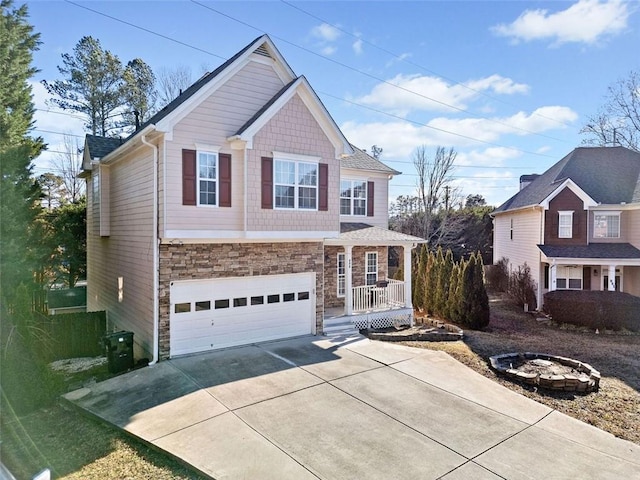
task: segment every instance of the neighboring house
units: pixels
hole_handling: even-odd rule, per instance
[[[48,290],[47,295],[47,311],[49,315],[84,312],[87,312],[86,291],[86,286],[76,286],[75,288],[67,289],[56,289]]]
[[[618,290],[640,297],[640,154],[622,147],[582,147],[576,149],[539,176],[526,175],[521,178],[523,184],[519,192],[494,211],[494,261],[508,257],[511,271],[527,263],[538,286],[537,295],[538,308],[542,306],[544,292],[563,289],[582,290]]]
[[[398,172],[349,144],[305,78],[296,76],[267,35],[255,40],[214,71],[201,78],[125,140],[87,136],[83,164],[87,185],[88,311],[106,310],[110,329],[133,331],[137,355],[153,356],[153,360],[202,351],[307,334],[320,334],[338,327],[411,323],[411,249],[424,240],[388,230],[388,182]],[[387,279],[389,246],[403,248],[405,282]]]

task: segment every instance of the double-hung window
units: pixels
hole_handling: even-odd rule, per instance
[[[340,215],[367,216],[367,182],[362,180],[342,180],[340,184]]]
[[[599,212],[594,214],[594,232],[593,234],[594,238],[620,238],[620,212]]]
[[[366,252],[366,285],[376,285],[378,278],[378,259],[377,252]]]
[[[556,289],[564,289],[581,290],[582,288],[583,274],[582,269],[574,266],[558,266],[556,276]]]
[[[197,196],[199,205],[218,206],[218,154],[214,152],[198,151],[197,153],[198,183],[198,191]]]
[[[313,210],[317,210],[318,206],[318,164],[298,161],[274,159],[274,208],[290,209]]]
[[[346,290],[346,258],[345,253],[337,253],[337,297],[344,297]]]
[[[558,238],[572,238],[573,215],[574,211],[558,211],[559,218],[558,223]]]

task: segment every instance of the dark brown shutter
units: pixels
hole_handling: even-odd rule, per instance
[[[320,163],[319,166],[319,188],[318,211],[328,211],[328,164]]]
[[[219,190],[220,194],[219,203],[219,207],[231,207],[231,154],[219,154],[219,183],[220,185]]]
[[[370,216],[368,217],[374,216],[374,182],[367,182],[367,216]]]
[[[196,191],[197,193],[196,174],[197,170],[196,165],[196,151],[192,150],[182,149],[182,173],[183,205],[196,205]]]
[[[273,209],[273,158],[267,157],[262,157],[261,168],[261,205],[263,209]]]

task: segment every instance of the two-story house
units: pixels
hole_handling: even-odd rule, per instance
[[[591,290],[617,290],[640,296],[640,153],[621,147],[581,147],[575,149],[541,175],[528,175],[521,177],[521,190],[494,211],[494,259],[509,258],[510,270],[527,264],[537,285],[537,303],[541,308],[545,292],[562,289]]]
[[[388,183],[397,172],[349,143],[305,78],[296,76],[268,36],[260,36],[211,73],[205,75],[124,140],[87,135],[82,169],[87,180],[88,311],[106,310],[110,329],[133,331],[137,355],[159,359],[208,350],[308,334],[321,334],[346,323],[347,327],[412,323],[411,283],[411,251],[421,239],[388,230]],[[387,279],[389,246],[403,248],[404,281]]]

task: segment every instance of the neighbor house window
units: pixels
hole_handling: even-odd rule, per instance
[[[583,268],[576,266],[558,266],[556,272],[556,289],[567,289],[580,290],[582,289],[583,275]]]
[[[572,238],[573,211],[559,211],[558,232],[558,238]]]
[[[217,206],[218,165],[218,154],[213,152],[198,151],[197,155],[198,167],[198,204],[202,205]]]
[[[340,184],[340,215],[367,216],[367,182],[360,180],[342,180]]]
[[[275,208],[312,210],[316,210],[318,205],[318,163],[312,163],[281,160],[276,159],[274,162],[274,183],[275,197],[274,204]]]
[[[337,297],[344,297],[346,289],[346,258],[345,253],[337,253]]]
[[[596,213],[594,217],[594,238],[620,238],[620,212],[616,213]]]
[[[378,279],[378,257],[377,252],[366,252],[366,285],[375,285]]]

